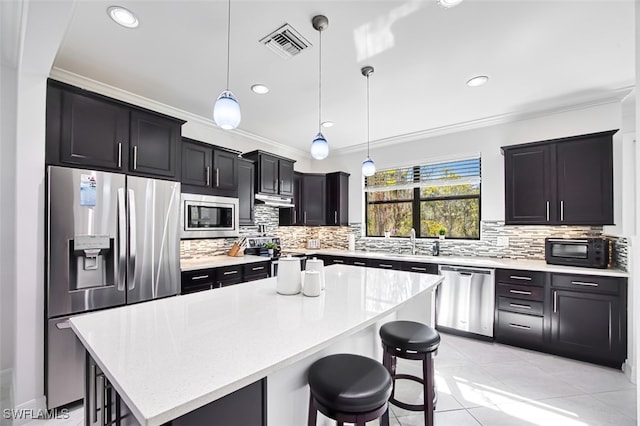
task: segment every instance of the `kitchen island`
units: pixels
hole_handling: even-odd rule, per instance
[[[398,317],[411,318],[418,310],[417,319],[433,317],[433,292],[443,278],[435,275],[336,265],[325,268],[326,288],[320,297],[284,296],[276,294],[276,277],[267,279],[83,315],[71,319],[72,327],[92,359],[139,423],[146,426],[160,425],[197,410],[229,394],[266,379],[265,407],[246,407],[264,412],[263,424],[283,426],[305,424],[307,408],[306,368],[315,360],[330,353],[343,352],[357,353],[381,359],[378,329],[381,324]]]

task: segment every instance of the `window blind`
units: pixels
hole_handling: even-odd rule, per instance
[[[468,184],[475,185],[481,183],[481,165],[480,158],[467,159],[391,169],[377,171],[374,175],[366,178],[365,185],[365,191],[370,192],[403,189],[410,189],[418,187],[436,187]]]

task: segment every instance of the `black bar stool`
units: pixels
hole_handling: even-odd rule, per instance
[[[389,402],[394,405],[407,410],[424,412],[425,426],[433,426],[433,417],[437,396],[435,391],[433,357],[440,343],[440,335],[436,330],[424,324],[411,321],[393,321],[383,325],[380,329],[380,334],[383,347],[383,364],[392,376],[393,382],[393,388]],[[408,404],[395,399],[395,383],[396,379],[407,379],[423,384],[424,404]],[[406,374],[396,374],[396,358],[415,360],[422,360],[423,374],[422,378]]]
[[[353,423],[357,426],[363,426],[367,422],[381,417],[380,426],[389,426],[388,401],[392,391],[392,378],[386,368],[376,360],[359,355],[349,354],[336,354],[319,359],[310,366],[308,373],[308,380],[310,391],[308,426],[316,426],[318,411],[328,417],[337,421],[338,426],[342,426],[345,422]]]

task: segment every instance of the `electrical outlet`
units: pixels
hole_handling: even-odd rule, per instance
[[[509,245],[509,237],[503,236],[498,236],[497,239],[497,246],[502,247],[508,247]]]

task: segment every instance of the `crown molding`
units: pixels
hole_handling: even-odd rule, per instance
[[[123,101],[132,104],[191,122],[195,122],[211,128],[217,132],[229,132],[262,145],[255,148],[272,147],[302,158],[306,157],[311,158],[310,153],[240,129],[228,130],[221,130],[212,119],[201,116],[133,93],[89,78],[57,67],[53,67],[50,73],[50,77],[56,80]]]
[[[525,120],[598,106],[621,102],[635,90],[635,86],[629,86],[617,89],[608,92],[605,96],[580,103],[547,109],[543,109],[529,112],[507,113],[434,128],[404,134],[376,140],[369,143],[370,148],[375,147],[379,148],[387,146],[405,143],[479,128]],[[367,147],[367,142],[333,150],[335,154],[347,154],[366,151]]]

